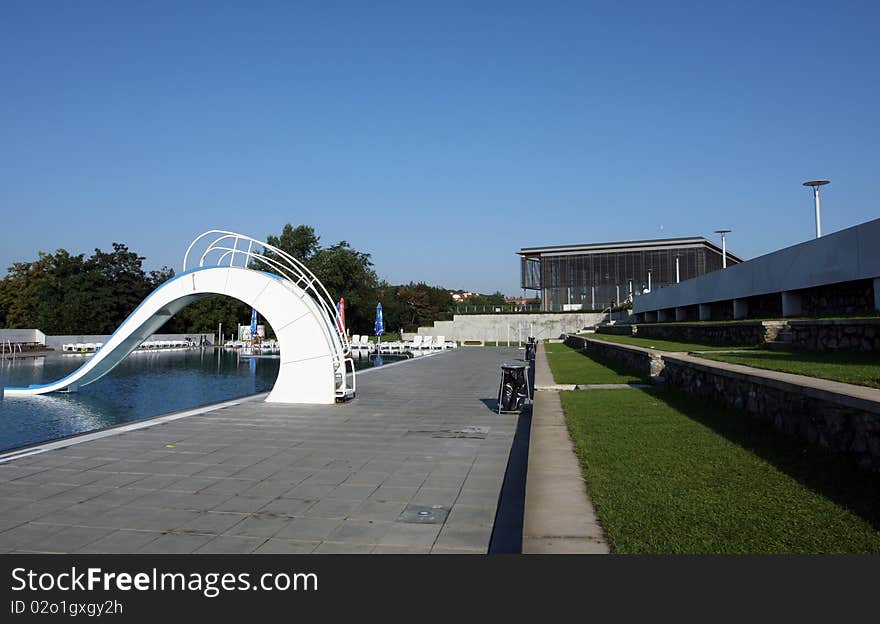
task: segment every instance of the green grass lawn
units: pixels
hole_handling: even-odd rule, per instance
[[[860,470],[847,460],[833,457],[779,433],[765,423],[669,389],[573,391],[561,393],[567,420],[599,518],[616,553],[880,553],[880,475]]]
[[[880,355],[875,353],[851,352],[763,351],[750,351],[752,352],[702,355],[708,359],[809,376],[878,388],[880,388]]]
[[[645,378],[632,374],[620,365],[610,361],[606,362],[602,361],[582,350],[577,350],[561,343],[546,343],[545,348],[552,373],[556,383],[565,384],[646,383]]]
[[[609,342],[625,344],[664,351],[678,352],[712,350],[723,350],[745,348],[753,348],[755,345],[730,345],[722,346],[691,342],[686,342],[649,338],[642,338],[635,336],[631,336],[608,334],[594,334],[581,336],[587,338],[593,338]]]

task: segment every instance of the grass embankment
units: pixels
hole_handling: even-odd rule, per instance
[[[794,351],[753,351],[741,353],[701,354],[708,359],[772,370],[810,376],[876,388],[880,388],[880,357],[877,353],[855,352],[816,352]]]
[[[781,434],[767,424],[668,388],[646,390],[593,390],[560,393],[569,428],[600,520],[616,553],[880,553],[880,475],[858,469],[849,459],[835,457]],[[560,350],[548,353],[551,362],[583,363],[583,383],[608,382],[614,371],[601,373],[578,352],[563,346],[570,354]]]
[[[631,345],[663,351],[678,352],[723,350],[738,349],[751,349],[757,347],[753,345],[715,345],[693,342],[687,342],[622,335],[608,334],[597,334],[581,336],[587,338],[593,338],[609,342]]]
[[[646,383],[646,379],[637,375],[632,374],[620,365],[610,361],[602,361],[582,350],[577,350],[560,343],[546,343],[545,347],[548,357],[548,361],[556,383],[565,384]]]

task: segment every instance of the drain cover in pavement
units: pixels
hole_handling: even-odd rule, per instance
[[[441,524],[445,522],[449,512],[448,508],[440,505],[428,506],[412,505],[408,505],[399,516],[397,522],[420,524]]]
[[[473,439],[486,439],[490,430],[489,426],[468,426],[455,430],[412,430],[406,433],[409,435],[426,435],[435,438],[450,438]]]

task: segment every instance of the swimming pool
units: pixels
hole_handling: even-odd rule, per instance
[[[105,377],[75,393],[3,398],[0,402],[0,450],[6,450],[142,419],[219,402],[270,390],[278,373],[279,358],[275,357],[247,357],[234,350],[187,349],[162,352],[152,351],[134,352]],[[0,386],[25,386],[59,379],[79,367],[87,356],[52,353],[42,357],[0,361]],[[363,369],[399,358],[384,355],[379,362],[370,357],[355,358],[356,368]]]

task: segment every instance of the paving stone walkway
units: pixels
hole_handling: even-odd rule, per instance
[[[347,404],[331,406],[290,406],[251,401],[10,461],[0,464],[0,552],[108,553],[486,553],[490,546],[498,501],[517,424],[517,416],[494,413],[500,364],[522,356],[515,348],[460,349],[369,372],[358,377],[358,399]]]

